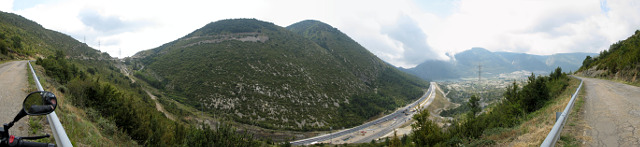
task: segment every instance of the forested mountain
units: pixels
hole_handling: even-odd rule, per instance
[[[424,79],[431,79],[435,80],[465,78],[474,77],[478,77],[478,65],[481,68],[483,77],[494,77],[501,74],[524,70],[538,74],[544,73],[545,74],[558,67],[568,71],[576,71],[580,66],[579,62],[587,56],[596,55],[592,53],[562,53],[550,55],[535,55],[523,53],[499,52],[492,52],[482,48],[472,48],[472,49],[456,54],[451,61],[433,60],[429,60],[422,63],[413,68],[407,69],[401,69],[407,72],[415,75]]]
[[[43,28],[42,26],[21,16],[10,13],[2,12],[0,10],[0,60],[15,58],[25,58],[31,56],[38,56],[45,57],[52,54],[56,51],[64,51],[69,57],[81,57],[92,58],[104,56],[97,51],[91,48],[85,44],[81,43],[65,34]]]
[[[639,83],[637,77],[640,70],[640,30],[636,30],[634,34],[625,40],[620,41],[611,45],[609,49],[603,51],[597,56],[588,56],[583,61],[579,71],[583,76],[598,77],[602,77],[614,79],[618,79],[636,84]]]
[[[354,126],[384,112],[388,112],[417,98],[423,93],[426,83],[417,78],[404,73],[385,63],[340,31],[319,21],[303,21],[284,28],[271,23],[252,19],[231,19],[213,22],[181,38],[153,49],[137,53],[134,58],[142,64],[136,76],[165,91],[175,100],[201,109],[204,103],[204,110],[215,115],[229,118],[242,123],[255,125],[265,128],[305,131]]]

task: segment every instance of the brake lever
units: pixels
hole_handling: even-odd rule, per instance
[[[46,135],[38,136],[33,136],[25,137],[21,137],[21,139],[32,140],[41,139],[43,138],[47,138],[51,136],[48,134],[44,134]]]

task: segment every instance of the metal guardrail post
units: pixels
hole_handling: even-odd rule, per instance
[[[47,119],[51,127],[53,134],[54,137],[56,141],[56,145],[62,147],[71,147],[73,146],[70,141],[55,112],[55,111],[47,115]],[[44,91],[34,70],[29,61],[28,60],[28,64],[30,68],[33,75],[34,80],[39,91]]]
[[[583,80],[581,79],[580,78],[581,81],[579,86],[574,94],[573,94],[571,99],[560,116],[556,119],[556,122],[551,130],[543,142],[540,146],[543,147],[548,147],[555,146],[555,144],[559,138],[561,133],[562,129],[566,123],[566,121],[571,110],[574,104],[576,98],[583,84]]]

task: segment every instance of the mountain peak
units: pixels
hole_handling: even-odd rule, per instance
[[[212,22],[186,36],[188,37],[199,36],[214,35],[218,34],[241,33],[245,33],[260,32],[264,29],[273,30],[277,30],[279,27],[272,23],[258,20],[256,19],[250,19],[245,18],[241,19],[228,19]]]
[[[474,47],[469,50],[467,51],[478,52],[490,52],[490,51],[484,48],[480,47]]]
[[[304,20],[297,23],[296,24],[300,23],[303,24],[318,24],[329,25],[323,22],[318,20],[308,19],[306,20]]]
[[[312,31],[314,32],[309,32],[307,33],[311,33],[323,31],[334,33],[340,33],[342,34],[339,30],[328,24],[317,20],[305,20],[293,24],[286,27],[286,29],[288,29],[294,32],[298,32],[300,34],[304,36],[305,35],[303,30],[308,31]]]

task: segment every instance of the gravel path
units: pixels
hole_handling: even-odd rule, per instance
[[[158,102],[157,97],[147,90],[144,91],[150,96],[152,100],[154,100],[156,107],[157,110],[161,112],[168,118],[175,121],[175,118],[168,112],[164,109],[162,105]]]
[[[584,118],[588,126],[586,133],[592,140],[587,144],[590,146],[640,146],[640,87],[636,87],[606,80],[587,78],[583,78],[586,92],[585,113]]]
[[[14,118],[22,108],[22,103],[24,99],[27,95],[23,89],[27,89],[27,61],[15,61],[11,62],[8,62],[0,65],[0,124],[8,123],[14,119]],[[27,124],[28,117],[24,117],[13,126],[10,130],[10,135],[23,136],[28,136],[28,132],[29,128]]]

